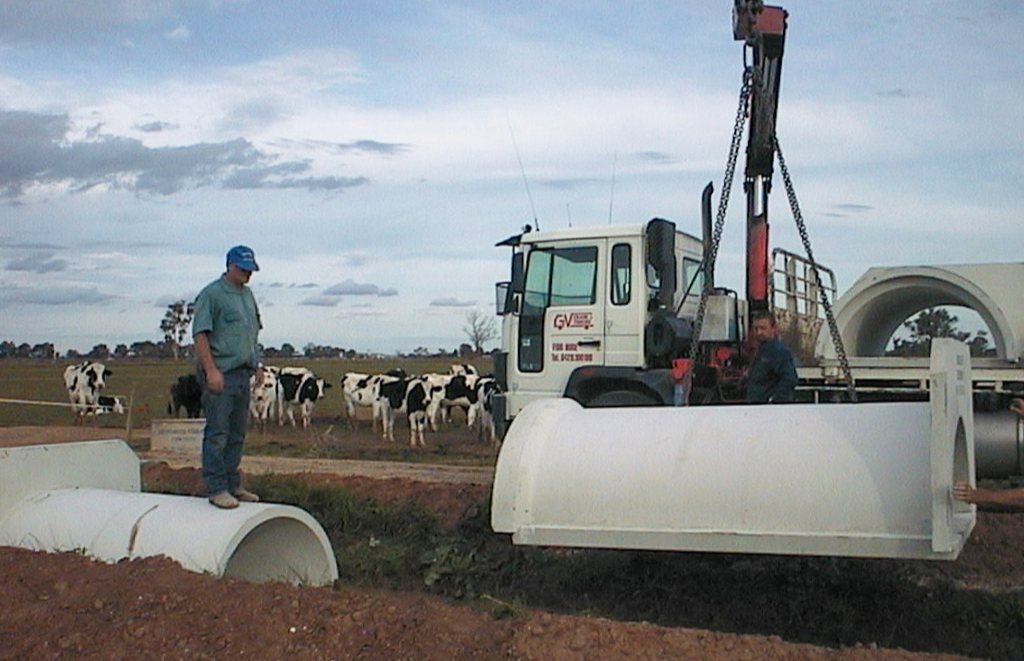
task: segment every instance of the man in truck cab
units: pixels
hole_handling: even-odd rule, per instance
[[[752,313],[751,337],[758,349],[749,373],[746,388],[746,403],[775,403],[792,402],[798,380],[791,350],[778,338],[779,334],[776,317],[769,311],[763,310]]]

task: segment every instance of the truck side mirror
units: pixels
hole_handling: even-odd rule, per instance
[[[652,309],[669,308],[673,306],[677,283],[674,247],[675,243],[675,224],[658,218],[650,220],[646,230],[647,250],[648,284],[652,290],[656,289],[656,301],[652,303]]]
[[[524,293],[525,289],[525,280],[524,253],[520,252],[513,253],[512,268],[511,293],[518,294]]]
[[[496,283],[495,301],[496,305],[496,315],[503,316],[513,311],[512,308],[513,298],[509,281]]]

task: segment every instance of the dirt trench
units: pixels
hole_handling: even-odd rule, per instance
[[[349,659],[447,661],[462,659],[541,659],[553,661],[620,659],[698,659],[717,661],[745,659],[911,661],[967,658],[959,656],[874,648],[871,644],[839,649],[789,642],[775,636],[746,635],[517,609],[513,617],[485,600],[454,604],[427,594],[350,588],[302,588],[281,584],[256,584],[189,573],[167,559],[146,559],[107,565],[76,554],[48,554],[0,547],[0,660],[75,659]],[[340,484],[353,492],[392,502],[413,502],[436,512],[447,527],[455,524],[488,490],[488,470],[381,466],[376,462],[354,463],[262,458],[251,464],[261,471],[296,472],[311,481]],[[997,592],[1024,587],[1024,515],[981,514],[975,534],[957,563],[931,563],[922,578],[950,580],[966,588]],[[146,454],[147,481],[167,481],[186,491],[202,492],[194,457],[165,462]],[[0,445],[112,437],[107,430],[0,429]]]

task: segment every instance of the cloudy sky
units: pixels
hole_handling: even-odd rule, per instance
[[[262,269],[251,282],[263,310],[265,345],[318,343],[384,352],[458,346],[470,310],[493,312],[493,283],[508,276],[508,251],[493,244],[537,219],[543,229],[668,218],[699,234],[699,195],[708,180],[720,188],[743,66],[742,47],[732,40],[729,0],[541,2],[272,0],[4,0],[0,13],[0,340],[55,343],[59,350],[163,339],[158,325],[169,302],[191,298],[222,271],[225,251],[238,242],[253,246]],[[1023,260],[1024,60],[1020,56],[1024,4],[1002,0],[913,2],[792,0],[780,103],[779,135],[819,260],[835,269],[842,292],[869,266]],[[741,289],[743,202],[737,183],[719,266],[719,282]],[[773,244],[796,251],[800,246],[779,181],[772,205]]]

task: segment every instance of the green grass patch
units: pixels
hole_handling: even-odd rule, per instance
[[[421,508],[410,506],[391,506],[366,497],[354,495],[338,487],[311,485],[297,478],[270,476],[259,476],[250,479],[249,486],[268,501],[295,505],[309,512],[324,528],[336,552],[341,580],[352,584],[382,586],[394,588],[417,588],[421,582],[421,557],[425,549],[431,549],[443,535],[436,517]]]

